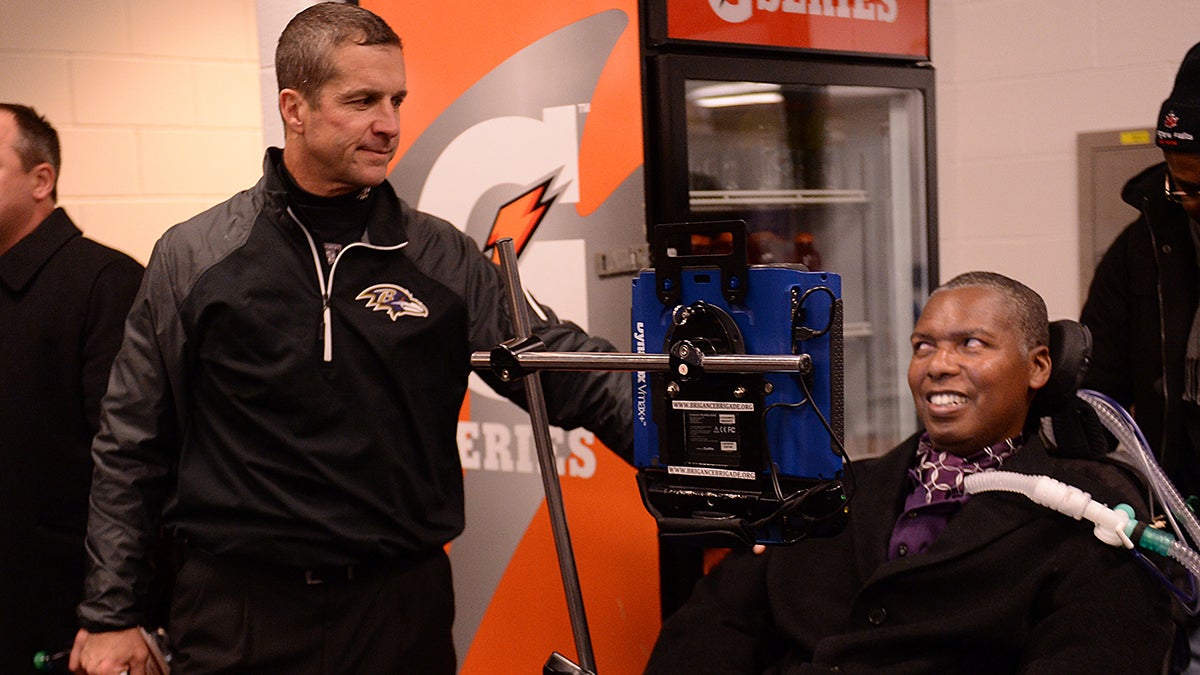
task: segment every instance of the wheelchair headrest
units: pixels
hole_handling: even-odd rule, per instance
[[[1086,374],[1090,361],[1092,346],[1091,334],[1087,327],[1073,320],[1057,320],[1049,324],[1049,348],[1052,365],[1050,376],[1045,386],[1037,392],[1031,406],[1030,418],[1035,419],[1053,414],[1074,397]]]

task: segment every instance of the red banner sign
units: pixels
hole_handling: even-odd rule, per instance
[[[665,0],[667,9],[667,39],[848,52],[925,59],[929,58],[929,0]]]

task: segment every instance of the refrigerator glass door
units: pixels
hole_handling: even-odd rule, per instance
[[[845,309],[845,422],[847,450],[852,459],[882,454],[917,428],[906,378],[910,352],[909,338],[928,283],[925,93],[921,89],[689,78],[683,79],[689,220],[743,219],[747,224],[749,262],[762,264],[797,263],[841,274]]]

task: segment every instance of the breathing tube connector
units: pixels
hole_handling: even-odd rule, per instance
[[[990,491],[1004,491],[1024,495],[1032,501],[1078,520],[1086,519],[1094,524],[1094,535],[1108,545],[1144,549],[1173,559],[1194,575],[1200,576],[1200,555],[1180,542],[1171,533],[1151,527],[1133,518],[1135,511],[1127,504],[1118,504],[1114,509],[1092,499],[1089,493],[1044,475],[1030,475],[1004,471],[985,471],[964,477],[964,489],[969,495]]]
[[[1190,539],[1191,543],[1200,542],[1200,522],[1157,462],[1154,455],[1136,423],[1122,407],[1109,397],[1091,390],[1078,390],[1076,395],[1091,406],[1103,426],[1119,440],[1118,453],[1132,459],[1145,480],[1149,481],[1153,494],[1165,507],[1165,515],[1177,539]]]
[[[1044,475],[1030,475],[1004,471],[987,471],[969,475],[964,478],[964,487],[967,493],[973,494],[988,491],[1005,491],[1024,495],[1037,504],[1050,508],[1077,520],[1086,519],[1095,525],[1094,532],[1097,538],[1110,545],[1134,548],[1135,544],[1129,537],[1131,519],[1130,514],[1124,510],[1110,508],[1092,499],[1089,493]]]

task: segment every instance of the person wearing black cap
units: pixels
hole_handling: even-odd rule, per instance
[[[1165,162],[1152,166],[1126,182],[1121,197],[1142,214],[1117,237],[1097,267],[1080,319],[1092,332],[1095,342],[1091,366],[1083,386],[1105,393],[1130,408],[1166,473],[1185,496],[1200,494],[1200,278],[1198,250],[1200,239],[1200,44],[1194,45],[1184,57],[1169,97],[1162,103],[1157,122],[1156,143],[1163,151]]]

